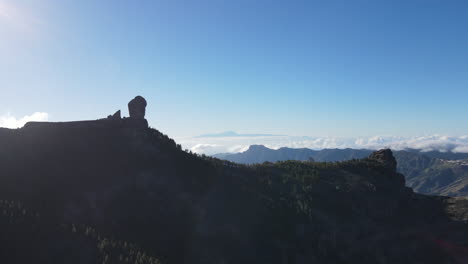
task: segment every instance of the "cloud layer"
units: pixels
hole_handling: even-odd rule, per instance
[[[220,153],[232,153],[245,151],[250,145],[257,144],[261,144],[273,149],[277,149],[283,147],[316,149],[335,148],[377,149],[384,148],[391,148],[397,150],[412,148],[427,151],[435,150],[445,152],[449,151],[456,152],[463,152],[468,153],[468,135],[464,136],[454,137],[442,135],[430,135],[432,136],[408,137],[384,136],[349,138],[323,137],[274,136],[276,137],[267,136],[261,137],[223,137],[201,138],[196,137],[190,138],[180,138],[176,139],[183,147],[191,150],[197,153],[203,153],[209,155]]]
[[[3,116],[0,116],[0,127],[11,128],[16,128],[23,127],[27,122],[34,121],[48,121],[48,114],[43,112],[36,112],[32,114],[25,116],[21,118],[17,118],[9,114],[9,113]]]

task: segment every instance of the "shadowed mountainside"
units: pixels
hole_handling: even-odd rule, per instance
[[[406,175],[407,184],[419,193],[452,196],[468,196],[468,159],[462,160],[455,159],[451,160],[442,159],[433,157],[434,156],[439,156],[450,157],[445,153],[438,154],[430,152],[428,157],[425,153],[421,154],[405,151],[398,151],[395,155],[399,165],[398,170]],[[461,155],[456,155],[455,158],[464,157]]]
[[[440,152],[433,151],[429,152],[422,152],[418,150],[408,150],[406,151],[395,151],[394,154],[398,163],[397,170],[406,176],[407,185],[412,188],[417,192],[426,194],[456,196],[468,196],[468,153],[462,153]],[[373,151],[364,149],[333,149],[313,150],[304,148],[300,149],[287,148],[271,149],[261,145],[252,145],[247,151],[240,153],[215,154],[214,157],[228,160],[232,162],[247,164],[293,160],[307,161],[313,160],[323,162],[329,162],[342,161],[367,157]]]
[[[17,130],[0,129],[0,204],[5,208],[0,216],[1,226],[1,259],[8,263],[16,263],[23,258],[44,260],[48,263],[63,263],[76,253],[80,259],[66,263],[93,263],[129,258],[135,263],[280,263],[457,263],[467,256],[466,251],[454,250],[467,244],[466,200],[422,196],[404,186],[404,176],[396,172],[395,161],[390,150],[378,152],[365,159],[333,163],[291,161],[253,165],[242,165],[185,152],[171,139],[154,129],[128,123],[108,125],[96,120],[98,125],[58,123],[26,126]],[[57,245],[70,245],[67,250]]]

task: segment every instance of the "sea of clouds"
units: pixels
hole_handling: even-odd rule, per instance
[[[389,148],[396,150],[413,149],[418,149],[424,151],[459,152],[468,153],[468,135],[460,136],[435,135],[406,137],[396,136],[357,137],[353,138],[331,137],[290,136],[286,135],[238,134],[231,132],[232,136],[219,136],[223,134],[214,134],[211,136],[198,136],[194,137],[174,138],[178,143],[182,145],[184,149],[188,149],[196,153],[210,155],[221,153],[231,153],[242,152],[248,149],[250,145],[264,145],[269,148],[276,149],[283,147],[298,148],[307,148],[316,150],[334,148],[374,149]],[[13,128],[18,128],[30,121],[48,121],[49,115],[43,112],[36,112],[18,119],[10,114],[0,116],[0,127]]]
[[[352,138],[326,137],[288,136],[258,136],[250,137],[246,136],[226,137],[202,137],[176,138],[176,141],[185,148],[197,153],[209,155],[220,153],[229,153],[242,152],[248,149],[251,144],[264,145],[269,148],[276,149],[283,147],[319,149],[336,148],[373,149],[390,148],[395,150],[412,149],[419,149],[423,151],[438,151],[447,152],[447,151],[468,153],[468,135],[460,136],[431,135],[429,136],[418,136],[410,137],[388,136],[360,137]]]
[[[34,121],[48,121],[49,116],[47,113],[41,112],[34,112],[36,113],[19,118],[13,116],[9,113],[5,114],[7,115],[0,116],[0,127],[9,128],[19,128],[24,126],[27,122]]]

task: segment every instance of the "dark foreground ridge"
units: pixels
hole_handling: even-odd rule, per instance
[[[253,165],[244,165],[184,152],[171,138],[148,126],[144,117],[146,102],[136,97],[136,103],[131,103],[130,118],[120,118],[120,111],[103,120],[59,123],[31,123],[20,129],[0,129],[0,258],[3,263],[177,263],[256,263],[300,264],[313,263],[465,263],[468,255],[467,201],[463,198],[432,197],[416,194],[404,185],[404,176],[396,172],[396,163],[391,150],[378,151],[363,159],[339,162],[288,161]]]
[[[24,126],[24,130],[43,128],[43,129],[52,128],[58,129],[63,128],[78,129],[82,128],[86,129],[99,128],[130,128],[143,129],[148,128],[148,123],[145,117],[146,108],[147,104],[146,100],[142,96],[138,96],[131,100],[128,105],[130,117],[128,118],[122,118],[120,110],[104,119],[82,121],[60,122],[29,122]]]

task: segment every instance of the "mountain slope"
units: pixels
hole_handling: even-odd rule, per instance
[[[104,263],[135,263],[160,264],[160,261],[144,252],[134,244],[124,241],[120,241],[107,237],[103,236],[91,227],[83,225],[66,224],[58,225],[52,225],[48,222],[44,222],[39,213],[31,211],[24,207],[21,203],[12,201],[0,200],[0,256],[3,263],[59,263]]]
[[[445,245],[460,247],[467,243],[468,228],[463,222],[466,215],[464,201],[415,194],[404,185],[404,176],[396,172],[396,163],[390,150],[378,152],[365,159],[334,163],[289,161],[248,166],[186,153],[172,140],[155,129],[123,122],[29,125],[17,130],[0,130],[0,200],[18,201],[29,211],[38,212],[40,220],[34,218],[16,227],[20,229],[35,225],[43,232],[51,234],[44,246],[73,243],[66,231],[54,232],[62,226],[89,226],[102,236],[114,240],[137,244],[140,250],[164,263],[454,263],[467,256],[464,252],[451,252]],[[27,236],[4,236],[1,247],[6,247],[15,239],[20,240],[16,245],[27,245]],[[60,263],[61,252],[35,252],[23,248],[26,253],[49,254],[48,263]],[[10,251],[1,251],[3,259],[15,259]]]
[[[412,188],[417,192],[426,194],[456,196],[468,196],[468,162],[463,160],[457,159],[468,156],[468,154],[462,153],[422,152],[418,150],[410,150],[406,151],[394,151],[395,157],[398,163],[397,170],[406,176],[407,185]],[[329,149],[317,150],[303,149],[281,148],[276,150],[267,148],[265,146],[253,145],[246,151],[241,153],[227,154],[220,154],[214,155],[215,157],[228,160],[234,162],[247,164],[260,163],[267,161],[272,162],[290,160],[312,160],[324,162],[332,162],[363,158],[369,155],[373,151],[362,149]]]
[[[399,163],[398,170],[406,175],[408,186],[411,186],[416,191],[421,193],[454,196],[468,196],[468,160],[445,160],[437,158],[432,158],[427,156],[404,151],[396,152],[396,157]]]

